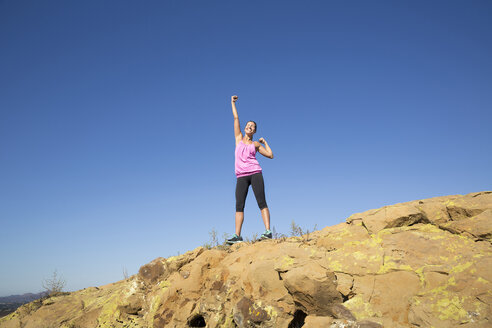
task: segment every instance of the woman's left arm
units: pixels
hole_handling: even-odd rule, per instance
[[[255,146],[258,152],[264,156],[268,158],[273,159],[274,158],[273,153],[267,142],[264,138],[260,138],[259,141],[260,142],[255,142]],[[259,144],[264,144],[264,147]]]

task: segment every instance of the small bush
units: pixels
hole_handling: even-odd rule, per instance
[[[309,241],[310,233],[311,233],[317,230],[317,224],[315,224],[315,225],[311,231],[309,229],[305,230],[304,230],[299,226],[296,224],[294,220],[293,220],[291,224],[291,236],[303,237],[305,242],[308,241]]]
[[[210,241],[209,242],[204,244],[203,247],[207,249],[211,249],[215,247],[219,246],[219,242],[217,236],[218,236],[217,232],[214,227],[209,233],[210,239]]]
[[[299,237],[305,234],[305,233],[300,226],[296,224],[294,220],[292,220],[291,225],[291,230],[290,232],[291,236],[299,236]]]
[[[122,268],[123,272],[123,276],[126,281],[129,277],[127,268],[123,266]]]
[[[64,279],[63,278],[58,276],[57,270],[55,270],[50,278],[44,280],[42,284],[42,285],[45,290],[47,295],[53,295],[53,294],[62,292],[64,288],[66,283]]]
[[[272,238],[275,239],[284,239],[288,237],[284,234],[279,233],[277,232],[275,227],[273,225],[272,230]]]

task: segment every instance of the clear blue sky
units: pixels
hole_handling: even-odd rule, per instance
[[[156,257],[178,255],[206,243],[213,228],[221,234],[234,232],[234,140],[230,96],[239,95],[238,107],[242,128],[250,118],[258,123],[256,138],[265,137],[275,154],[275,159],[258,158],[264,172],[267,199],[276,231],[287,234],[292,220],[307,230],[341,223],[352,213],[411,200],[492,189],[492,1],[480,1],[28,1],[0,0],[0,296],[41,290],[41,283],[56,269],[66,279],[68,291],[122,280],[124,266],[131,274]],[[263,224],[251,190],[246,204],[244,236],[263,232]]]

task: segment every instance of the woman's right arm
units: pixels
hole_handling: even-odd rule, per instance
[[[232,110],[234,118],[234,132],[236,141],[236,145],[242,138],[242,132],[241,134],[239,119],[235,103],[237,101],[238,97],[236,96],[232,96],[231,99]]]

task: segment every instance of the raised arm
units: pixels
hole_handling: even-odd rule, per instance
[[[274,158],[273,153],[267,142],[264,138],[260,138],[258,143],[255,140],[255,146],[258,152],[262,155],[268,158],[272,159]],[[264,146],[264,147],[260,145],[263,144]]]
[[[236,145],[243,137],[240,127],[239,119],[235,103],[237,101],[238,97],[238,96],[235,95],[231,97],[232,113],[233,111],[234,121],[234,133],[236,141]]]

